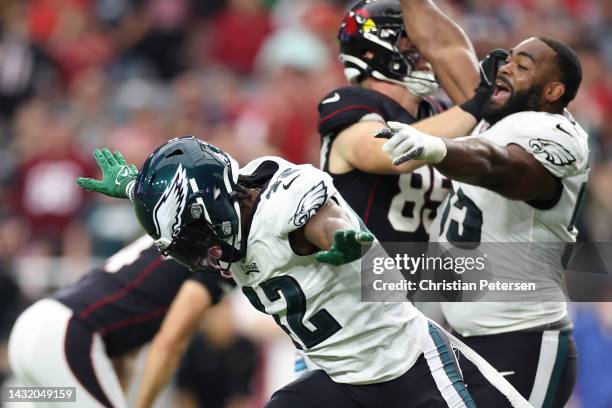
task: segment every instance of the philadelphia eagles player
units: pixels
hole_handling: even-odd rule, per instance
[[[492,126],[478,136],[452,140],[435,137],[406,125],[390,123],[392,138],[382,147],[396,165],[410,159],[426,160],[453,181],[453,189],[432,227],[432,240],[446,242],[458,247],[494,242],[517,243],[554,243],[575,242],[577,232],[574,224],[588,174],[588,136],[565,108],[577,93],[582,75],[580,60],[569,46],[552,38],[538,37],[525,40],[512,49],[506,64],[499,69],[493,92],[484,109],[484,117]],[[571,394],[576,377],[577,357],[562,288],[556,286],[560,296],[554,302],[450,303],[442,307],[450,326],[462,336],[464,341],[500,370],[508,375],[508,380],[536,407],[563,407]],[[539,258],[527,256],[534,279],[562,281],[563,266],[560,257],[538,254]],[[504,407],[499,395],[478,386],[486,382],[476,371],[465,367],[465,381],[478,405]],[[519,272],[510,263],[496,272],[508,277]],[[508,246],[518,260],[527,254],[517,254],[517,244]],[[533,244],[532,249],[544,248]]]
[[[78,179],[79,186],[112,196],[132,199],[138,220],[162,252],[193,269],[205,266],[232,276],[254,307],[272,316],[294,343],[320,370],[312,371],[275,393],[266,406],[270,408],[331,407],[406,407],[407,400],[412,407],[473,407],[474,403],[464,385],[445,332],[429,321],[409,303],[360,303],[360,259],[362,251],[370,246],[374,237],[361,227],[362,223],[337,192],[329,176],[309,165],[296,165],[275,157],[264,157],[251,162],[240,170],[232,158],[217,148],[190,136],[172,140],[151,154],[136,178],[126,176],[127,165],[106,149],[95,154],[103,173],[103,180]],[[492,381],[518,406],[529,406],[508,383],[479,357],[472,355]]]

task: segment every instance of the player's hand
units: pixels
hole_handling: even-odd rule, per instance
[[[382,149],[390,158],[396,166],[412,159],[424,160],[432,164],[438,163],[446,157],[447,150],[446,145],[442,138],[437,137],[426,134],[409,125],[397,122],[386,122],[392,134],[389,140],[383,145]]]
[[[506,63],[509,55],[508,51],[504,49],[495,49],[485,56],[479,63],[480,78],[481,80],[478,89],[482,89],[490,92],[497,75],[499,68]]]
[[[460,105],[460,108],[473,116],[478,122],[482,119],[484,112],[484,108],[492,93],[493,87],[499,68],[506,63],[509,53],[506,49],[495,49],[488,54],[479,62],[480,82],[478,86],[475,90],[474,96],[469,100]]]
[[[329,251],[321,251],[316,254],[316,259],[318,262],[332,264],[330,265],[338,266],[352,262],[358,259],[362,256],[362,249],[370,247],[375,237],[371,233],[357,230],[346,229],[342,229],[335,232],[334,237],[334,242]]]
[[[98,164],[102,172],[102,180],[98,180],[79,177],[76,182],[81,187],[87,190],[98,192],[111,197],[122,198],[130,198],[138,175],[138,169],[133,165],[127,164],[121,153],[117,151],[113,154],[107,148],[94,150],[94,157]]]

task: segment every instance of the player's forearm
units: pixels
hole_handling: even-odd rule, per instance
[[[332,200],[328,200],[326,204],[309,220],[304,229],[305,238],[312,244],[321,250],[329,250],[334,242],[334,233],[339,230],[354,228],[348,216],[344,210]]]
[[[394,165],[382,148],[387,139],[374,137],[376,133],[388,126],[383,122],[360,122],[353,125],[339,134],[332,148],[332,154],[335,153],[348,163],[351,167],[367,173],[380,174],[396,174],[409,173],[426,164],[425,160],[411,160],[398,166]],[[429,134],[446,137],[452,137],[463,136],[469,133],[476,124],[475,118],[458,107],[454,107],[445,112],[413,124],[414,127]],[[346,169],[334,170],[331,162],[330,165],[332,172],[338,172],[349,171]]]
[[[382,147],[386,139],[376,139],[369,135],[366,142],[355,145],[355,151],[351,163],[354,167],[367,173],[380,174],[400,174],[410,172],[426,164],[426,162],[417,160],[412,160],[396,167],[383,152]]]
[[[392,135],[382,148],[394,164],[399,165],[412,159],[424,160],[436,167],[442,174],[454,180],[486,188],[514,200],[549,200],[558,199],[562,186],[557,178],[520,145],[513,142],[503,147],[484,138],[470,137],[456,139],[442,138],[427,134],[411,126],[397,122],[389,122],[390,129],[384,133]]]
[[[521,146],[514,144],[500,146],[483,139],[469,138],[465,140],[454,140],[444,139],[447,150],[446,157],[436,165],[440,172],[452,179],[486,188],[512,200],[544,200],[549,203],[556,203],[559,198],[563,188],[562,182],[541,164]]]
[[[461,27],[452,20],[437,7],[432,0],[401,0],[401,3],[406,30],[409,38],[419,49],[427,61],[431,63],[436,74],[444,89],[452,100],[458,104],[464,102],[472,96],[479,81],[478,68],[478,62],[472,44]]]
[[[431,63],[437,78],[446,93],[455,104],[462,104],[474,96],[474,91],[478,84],[479,78],[477,68],[477,60],[474,54],[468,50],[462,49],[454,49],[450,50],[436,52],[430,57],[426,57]]]
[[[441,113],[412,124],[413,127],[425,133],[437,136],[453,138],[454,137],[460,137],[469,134],[477,124],[476,118],[459,107],[453,107]]]
[[[458,45],[462,45],[466,47],[472,46],[461,28],[444,13],[440,10],[432,0],[400,0],[405,28],[409,38],[422,52],[432,52],[434,47],[449,47]]]
[[[142,378],[139,387],[135,407],[138,408],[147,408],[151,406],[157,396],[166,385],[177,368],[181,357],[186,347],[186,341],[176,346],[169,347],[161,342],[154,341],[151,346],[147,355]]]
[[[506,182],[512,171],[512,164],[508,156],[506,148],[496,145],[485,140],[473,137],[459,140],[445,139],[447,150],[445,158],[435,166],[440,172],[451,179],[495,190],[503,186]]]
[[[398,166],[394,165],[387,155],[384,153],[382,148],[387,139],[368,137],[361,143],[355,144],[354,149],[353,163],[356,168],[369,173],[382,174],[394,174],[409,173],[426,164],[426,162],[421,160],[410,160]],[[458,107],[454,107],[449,110],[412,124],[413,127],[421,131],[432,135],[450,138],[461,137],[471,132],[477,123],[473,116]]]
[[[347,229],[353,228],[352,224],[344,218],[338,217],[332,217],[334,218],[329,218],[325,224],[324,231],[324,240],[319,248],[323,250],[329,250],[334,242],[334,235],[337,231]]]

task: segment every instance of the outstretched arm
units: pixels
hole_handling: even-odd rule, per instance
[[[302,256],[316,255],[317,262],[329,263],[337,266],[354,261],[360,258],[362,253],[362,247],[371,245],[374,239],[373,235],[367,231],[353,211],[342,200],[333,184],[332,178],[322,171],[309,166],[301,166],[291,182],[278,196],[281,203],[278,213],[271,217],[269,221],[271,225],[276,225],[281,237],[287,237],[292,250],[296,254]]]
[[[372,234],[355,228],[346,211],[332,200],[328,200],[326,204],[309,220],[304,229],[304,235],[307,240],[317,248],[323,250],[318,252],[316,258],[319,262],[331,264],[337,266],[355,261],[361,257],[363,247],[369,247],[374,239]]]
[[[473,46],[462,28],[438,8],[432,0],[400,0],[404,23],[410,41],[415,44],[427,61],[431,63],[435,73],[449,97],[457,104],[463,103],[474,95],[474,90],[479,82],[478,63]]]
[[[518,145],[500,146],[486,140],[477,138],[468,138],[464,140],[445,140],[447,151],[446,157],[435,166],[441,173],[452,179],[479,186],[492,190],[510,199],[525,200],[553,200],[557,198],[560,191],[560,185],[559,180],[531,155]]]
[[[451,179],[483,187],[496,192],[510,199],[523,200],[556,200],[560,192],[560,181],[520,145],[512,144],[502,147],[483,138],[473,137],[457,139],[440,138],[426,134],[408,125],[397,124],[396,132],[383,148],[396,165],[412,159],[424,160],[433,165],[443,174]]]
[[[308,222],[305,227],[304,232],[306,238],[319,249],[324,250],[329,250],[332,246],[334,242],[334,233],[339,230],[354,228],[352,222],[344,210],[332,200],[329,200]]]

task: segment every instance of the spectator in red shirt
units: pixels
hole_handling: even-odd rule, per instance
[[[213,38],[211,43],[213,56],[220,63],[237,72],[248,74],[253,68],[255,58],[264,40],[272,31],[272,26],[268,12],[260,4],[260,0],[230,0],[227,7],[214,19],[212,33]]]
[[[73,181],[82,174],[95,174],[89,164],[90,160],[84,159],[74,144],[75,134],[71,124],[65,117],[51,117],[44,127],[44,133],[38,140],[40,150],[21,164],[17,171],[17,179],[15,191],[16,212],[26,220],[32,235],[51,253],[61,253],[65,233],[80,223],[80,216],[85,207],[87,196]]]

